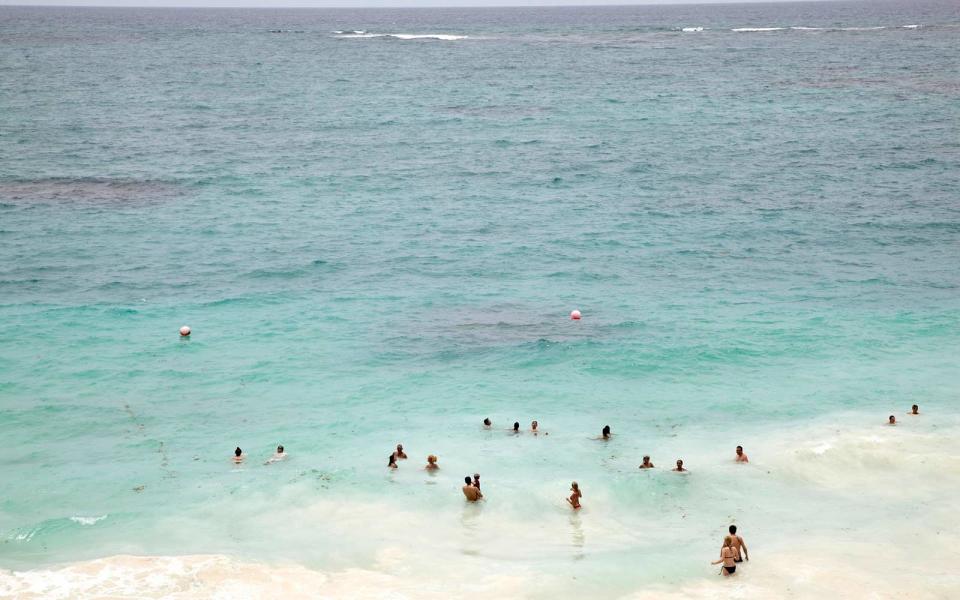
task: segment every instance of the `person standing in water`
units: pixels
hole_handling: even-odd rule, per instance
[[[535,420],[531,422],[531,432],[535,434],[538,434],[538,421]]]
[[[656,466],[650,461],[650,457],[648,455],[644,455],[642,460],[642,464],[638,467],[641,469],[648,469],[653,468]]]
[[[432,454],[427,457],[427,463],[424,468],[427,470],[435,470],[439,469],[437,462],[437,456]]]
[[[237,464],[242,463],[245,457],[243,455],[241,447],[236,447],[234,453],[233,462]]]
[[[571,505],[574,510],[581,508],[580,499],[582,497],[582,493],[579,488],[578,483],[574,481],[571,485],[571,494],[569,498],[567,498],[567,502]]]
[[[680,472],[688,472],[688,470],[683,467],[683,460],[679,458],[676,462],[676,468],[671,471]]]
[[[728,537],[732,538],[732,546],[735,552],[734,562],[739,563],[745,560],[749,561],[749,556],[747,547],[742,537],[737,535],[737,525],[730,525],[728,531],[730,532]]]
[[[388,458],[388,468],[393,469],[397,469],[398,467],[396,454],[395,453],[391,453]]]
[[[470,476],[465,476],[465,485],[461,487],[464,495],[469,502],[476,502],[484,497],[483,496],[479,488],[472,485]]]
[[[736,446],[736,455],[735,462],[740,463],[748,463],[749,461],[748,457],[744,452],[742,446]]]
[[[480,474],[478,473],[474,473],[473,478],[472,485],[478,489],[479,490],[481,486],[480,485]]]
[[[405,459],[409,458],[407,456],[404,452],[402,444],[397,444],[395,455],[397,459]]]
[[[712,561],[711,564],[718,564],[722,563],[721,574],[726,577],[732,575],[736,572],[735,553],[733,546],[732,536],[727,535],[724,539],[724,544],[721,550],[720,559],[715,561]]]

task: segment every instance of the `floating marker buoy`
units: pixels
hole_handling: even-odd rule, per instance
[[[573,320],[580,320],[581,318],[581,312],[578,310],[573,310],[570,314],[570,319]]]
[[[191,330],[189,326],[183,325],[179,330],[180,336],[185,337],[186,337],[190,336],[191,332]]]

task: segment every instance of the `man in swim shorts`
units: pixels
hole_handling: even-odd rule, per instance
[[[737,525],[729,525],[729,535],[732,539],[732,546],[735,552],[734,562],[739,563],[745,560],[749,561],[749,554],[745,542],[741,536],[736,535],[737,529]]]
[[[461,489],[468,502],[475,502],[483,498],[483,496],[479,489],[473,485],[470,476],[465,476],[465,484]]]

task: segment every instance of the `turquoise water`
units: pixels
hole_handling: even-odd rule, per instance
[[[565,592],[640,597],[716,595],[713,560],[724,529],[737,521],[756,556],[734,586],[745,597],[892,594],[944,598],[960,594],[955,572],[960,370],[960,7],[950,3],[811,4],[543,9],[253,11],[0,8],[0,439],[4,439],[0,525],[0,595],[73,597],[119,590],[141,596],[269,596],[283,580],[288,596],[443,597],[466,591],[497,597],[543,597]],[[483,475],[486,505],[464,508],[457,483],[476,470]],[[910,543],[885,555],[907,566],[890,573],[875,551],[892,534]],[[580,481],[585,509],[573,517],[563,501],[571,480]],[[506,427],[535,419],[550,436],[508,436]],[[386,457],[400,441],[411,458],[390,474]],[[262,465],[279,442],[291,453],[283,464]],[[441,457],[436,477],[419,470],[429,452]],[[745,445],[751,466],[731,465],[735,445]],[[692,469],[687,477],[667,472],[678,456]],[[238,444],[249,456],[239,469],[228,460]],[[638,472],[641,455],[650,453],[658,470]],[[616,435],[609,443],[592,440],[607,423]],[[891,412],[905,420],[898,428],[882,427]],[[165,557],[138,562],[120,555]],[[925,415],[904,415],[913,402]]]

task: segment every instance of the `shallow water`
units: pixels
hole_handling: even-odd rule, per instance
[[[958,595],[956,515],[960,297],[960,81],[957,76],[960,12],[954,4],[815,4],[564,9],[247,11],[0,9],[0,432],[4,443],[0,531],[0,596],[258,597],[283,587],[286,596],[447,597],[454,593],[542,597],[568,592],[630,597],[818,596],[947,598]],[[720,581],[710,565],[728,523],[738,523],[755,557],[735,581]],[[463,506],[458,481],[479,470],[488,499],[482,507]],[[584,510],[572,515],[563,500],[572,479],[582,484]],[[504,429],[534,419],[550,435],[512,437]],[[390,474],[386,456],[400,441],[412,457]],[[433,477],[419,470],[427,454],[438,453],[442,469]],[[262,465],[278,442],[291,453],[284,464]],[[731,464],[735,445],[745,445],[751,465]],[[249,455],[239,469],[228,458],[237,444]],[[654,473],[636,470],[645,452],[658,464]],[[691,468],[687,476],[667,472],[678,456]],[[608,443],[593,439],[607,423],[615,433]],[[896,429],[882,425],[892,412],[904,419]],[[177,339],[182,324],[193,326],[191,340]]]

